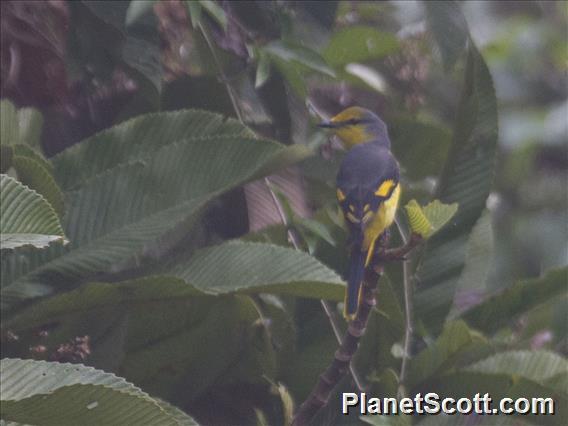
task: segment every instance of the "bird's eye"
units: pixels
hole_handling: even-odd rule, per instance
[[[356,125],[360,123],[360,120],[356,118],[352,118],[347,121],[348,126],[349,125]]]

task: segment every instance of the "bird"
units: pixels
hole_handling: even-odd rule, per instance
[[[373,264],[377,241],[390,226],[394,220],[400,196],[400,170],[398,162],[391,152],[391,144],[386,124],[372,111],[354,105],[344,110],[330,119],[319,123],[319,127],[330,129],[341,141],[347,152],[341,163],[336,181],[336,196],[346,222],[350,238],[350,258],[344,304],[344,317],[349,321],[356,317],[360,301],[360,293],[365,269]]]

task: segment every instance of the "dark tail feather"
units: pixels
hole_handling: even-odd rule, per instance
[[[363,277],[365,266],[365,253],[361,251],[358,247],[354,247],[351,254],[348,278],[348,285],[346,291],[345,298],[344,315],[347,319],[351,319],[356,315],[359,302],[359,293]]]

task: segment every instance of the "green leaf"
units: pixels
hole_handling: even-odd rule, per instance
[[[377,309],[370,317],[365,334],[361,340],[360,346],[355,357],[354,364],[356,368],[361,374],[365,373],[377,376],[375,380],[387,380],[377,384],[380,391],[385,393],[385,396],[395,397],[398,386],[398,377],[389,370],[394,369],[399,370],[400,361],[393,356],[392,347],[401,341],[404,335],[404,326],[405,322],[403,310],[391,282],[387,277],[382,276],[378,285],[380,296],[377,301]],[[390,386],[395,382],[394,389]]]
[[[449,155],[437,189],[436,197],[443,203],[458,203],[459,209],[453,219],[451,227],[446,227],[429,241],[417,271],[418,290],[415,294],[416,317],[432,330],[439,330],[453,303],[454,295],[465,261],[468,236],[485,207],[493,179],[497,137],[497,113],[495,92],[490,74],[486,64],[474,45],[470,42],[468,49],[465,78],[462,90],[462,97],[457,113],[455,129]]]
[[[474,350],[482,353],[487,350],[487,344],[485,338],[479,333],[472,330],[462,321],[455,321],[446,324],[442,333],[439,337],[432,345],[421,352],[415,357],[409,360],[409,369],[407,385],[408,389],[412,389],[422,383],[431,377],[435,377],[446,371],[453,369],[463,356],[472,356]]]
[[[62,217],[64,212],[63,195],[49,169],[44,166],[43,162],[37,160],[31,157],[15,155],[13,159],[13,166],[17,173],[18,178],[23,184],[36,191],[46,199],[57,213],[59,217]]]
[[[492,267],[494,258],[492,220],[490,212],[486,209],[475,225],[471,233],[467,244],[466,255],[466,262],[458,283],[456,290],[456,296],[449,317],[454,319],[461,312],[471,307],[470,297],[476,297],[485,293],[487,289],[487,278]]]
[[[5,174],[12,165],[13,151],[12,146],[6,145],[0,145],[0,173]]]
[[[393,34],[380,31],[372,27],[364,26],[350,26],[334,33],[328,45],[323,54],[323,56],[330,65],[334,67],[344,66],[353,62],[364,62],[375,59],[379,59],[391,53],[396,52],[399,48],[399,43],[397,38]]]
[[[405,207],[408,216],[409,222],[412,232],[416,233],[424,238],[428,238],[440,230],[444,225],[448,223],[458,210],[458,203],[448,204],[441,203],[439,200],[434,200],[422,208],[413,198]]]
[[[230,292],[282,294],[320,299],[342,300],[345,288],[342,279],[334,272],[306,253],[293,249],[267,244],[236,241],[231,241],[220,245],[198,251],[187,263],[181,263],[173,267],[170,273],[184,280],[197,288],[210,293],[219,294]]]
[[[294,224],[308,231],[314,235],[320,240],[320,239],[326,242],[332,246],[336,246],[336,241],[334,237],[330,231],[327,225],[319,221],[314,219],[304,218],[294,218]]]
[[[211,0],[198,0],[203,9],[221,26],[224,31],[228,30],[227,29],[227,20],[228,22],[227,16],[225,12],[215,1]]]
[[[5,145],[10,145],[19,142],[19,127],[17,110],[13,104],[5,99],[0,102],[0,142]]]
[[[548,271],[543,277],[539,278],[520,281],[508,288],[467,311],[461,315],[464,320],[473,327],[487,333],[492,333],[508,323],[518,316],[547,301],[566,293],[566,284],[568,280],[568,267]]]
[[[32,108],[26,108],[18,109],[8,100],[5,99],[0,102],[0,142],[5,145],[13,145],[19,143],[38,148],[40,147],[40,140],[41,130],[43,126],[43,117],[40,112]]]
[[[288,360],[287,367],[283,380],[295,396],[297,400],[302,401],[309,394],[320,375],[329,365],[332,361],[334,352],[337,348],[337,342],[331,333],[314,333],[310,341],[296,352],[295,356]]]
[[[258,382],[258,377],[264,374],[272,376],[271,367],[264,366],[264,361],[273,357],[273,349],[265,344],[266,330],[259,323],[258,308],[248,296],[211,297],[139,308],[133,313],[136,317],[127,348],[127,354],[121,367],[121,374],[153,393],[179,404],[193,399],[207,391],[213,385],[218,386],[228,382]],[[243,375],[241,371],[246,371],[249,375]],[[255,371],[254,378],[250,371]]]
[[[439,46],[446,71],[453,67],[465,49],[466,43],[470,38],[467,29],[467,24],[458,3],[454,1],[431,1],[424,3],[427,16],[427,21],[435,40]]]
[[[148,276],[143,278],[116,283],[88,283],[79,288],[38,302],[6,320],[4,325],[9,328],[20,332],[40,326],[46,322],[55,320],[60,322],[75,321],[78,314],[84,315],[90,312],[94,313],[106,307],[125,307],[139,305],[145,303],[181,300],[185,298],[200,297],[206,296],[206,294],[180,279],[172,276]]]
[[[217,296],[208,295],[176,277],[151,276],[119,283],[91,283],[69,292],[38,302],[3,321],[3,325],[17,333],[25,335],[48,324],[52,325],[45,345],[54,345],[78,335],[88,335],[94,343],[89,360],[94,362],[104,356],[100,347],[116,327],[116,320],[126,315],[128,319],[114,366],[123,376],[155,394],[174,402],[185,402],[207,391],[210,385],[231,381],[259,382],[261,375],[274,376],[274,350],[267,339],[265,327],[260,326],[258,308],[248,296],[235,295]],[[191,383],[187,382],[186,377],[192,377]]]
[[[63,364],[51,362],[15,359],[2,359],[0,363],[2,395],[0,400],[2,420],[28,424],[124,424],[153,424],[176,425],[179,412],[174,413],[168,404],[162,405],[138,388],[115,375],[78,364]]]
[[[431,224],[428,220],[418,203],[413,198],[405,207],[410,227],[412,233],[418,234],[424,238],[427,238],[431,234],[433,229]]]
[[[425,121],[419,121],[414,117],[405,114],[394,118],[391,125],[392,150],[404,171],[404,175],[410,179],[417,180],[439,175],[446,160],[451,142],[451,133],[449,129],[439,124]]]
[[[181,111],[148,114],[131,119],[96,134],[67,149],[52,159],[56,172],[56,178],[65,192],[80,187],[88,180],[104,173],[121,164],[126,165],[145,161],[161,148],[185,141],[198,145],[207,145],[211,139],[211,145],[226,143],[237,146],[241,138],[254,139],[255,135],[252,131],[238,122],[210,112],[195,110],[179,110]]]
[[[45,169],[51,174],[53,174],[53,165],[47,160],[45,158],[42,154],[35,149],[27,145],[21,143],[17,144],[11,146],[14,155],[17,156],[30,158],[40,163],[43,167]]]
[[[554,402],[554,415],[524,415],[520,418],[527,422],[539,425],[548,424],[552,425],[565,423],[568,415],[566,408],[568,401],[568,394],[565,389],[559,390],[549,386],[549,381],[568,370],[568,362],[563,356],[547,351],[508,351],[493,355],[464,368],[457,372],[436,378],[426,384],[428,391],[433,391],[445,396],[458,397],[469,397],[477,393],[481,395],[488,393],[493,400],[492,408],[497,408],[496,401],[504,397],[517,398],[552,398]]]
[[[304,74],[305,74],[303,66],[296,62],[288,62],[276,56],[272,56],[271,61],[279,72],[290,86],[297,96],[303,99],[307,96],[308,92]]]
[[[282,410],[284,418],[284,424],[292,424],[294,413],[294,403],[293,399],[288,390],[283,384],[279,383],[279,384],[273,386],[273,388],[278,394],[282,403]]]
[[[554,407],[554,415],[536,415],[528,414],[511,416],[515,421],[518,417],[521,421],[539,425],[554,425],[565,424],[568,419],[568,413],[566,408],[568,404],[568,395],[564,392],[557,392],[550,388],[528,379],[519,374],[510,375],[506,374],[494,374],[465,371],[459,371],[435,378],[427,383],[423,389],[427,392],[434,392],[445,397],[461,398],[465,397],[470,398],[474,395],[478,394],[482,396],[487,393],[492,399],[491,408],[498,408],[498,401],[503,398],[526,398],[530,400],[534,398],[552,398]]]
[[[22,283],[42,281],[42,277],[58,277],[56,283],[61,289],[94,272],[107,271],[141,253],[145,246],[167,233],[183,234],[194,224],[206,203],[226,191],[300,160],[311,154],[307,148],[297,145],[288,147],[274,142],[254,138],[250,130],[233,120],[225,120],[219,115],[197,111],[179,111],[138,117],[102,132],[70,148],[54,158],[56,174],[68,200],[65,228],[73,246],[73,250],[32,270],[26,270],[23,275],[11,274],[13,281],[2,292],[12,292]],[[16,297],[27,297],[24,293]]]
[[[506,351],[494,355],[488,358],[479,361],[465,368],[464,371],[498,374],[518,375],[539,383],[545,384],[547,380],[557,375],[568,371],[568,361],[563,357],[555,353],[547,351]]]
[[[194,29],[198,28],[201,21],[202,13],[202,7],[199,1],[192,0],[185,0],[184,3],[187,9],[189,17],[190,17],[192,26]]]
[[[52,241],[64,241],[64,233],[56,213],[47,201],[39,194],[23,185],[14,179],[6,175],[0,175],[0,241],[2,249],[12,249],[26,245],[30,245],[40,248],[44,247]]]
[[[263,46],[262,50],[271,56],[278,58],[286,62],[295,62],[304,66],[309,69],[322,73],[331,77],[335,77],[335,73],[318,53],[301,45],[283,41],[281,40],[275,40]]]
[[[144,15],[150,11],[153,7],[156,1],[154,0],[130,0],[126,14],[125,25],[128,26],[134,23],[140,19]]]
[[[153,398],[167,414],[171,416],[175,421],[176,426],[198,426],[198,423],[191,417],[189,415],[178,408],[163,400],[159,398]]]
[[[268,79],[270,75],[270,62],[269,58],[267,54],[261,50],[259,50],[259,55],[256,72],[255,83],[255,88],[257,89],[261,87],[265,84]]]

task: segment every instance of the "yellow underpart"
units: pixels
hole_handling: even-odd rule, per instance
[[[346,198],[345,194],[338,188],[336,191],[337,198],[339,202],[343,202]]]
[[[365,267],[366,267],[370,264],[374,251],[376,241],[379,236],[393,223],[395,216],[400,196],[400,185],[397,184],[390,197],[381,204],[378,210],[371,219],[364,232],[364,237],[362,249],[367,252]]]
[[[375,190],[375,195],[379,196],[380,197],[385,197],[390,193],[391,189],[395,184],[396,183],[392,180],[387,180],[383,182],[382,182],[376,192]]]

